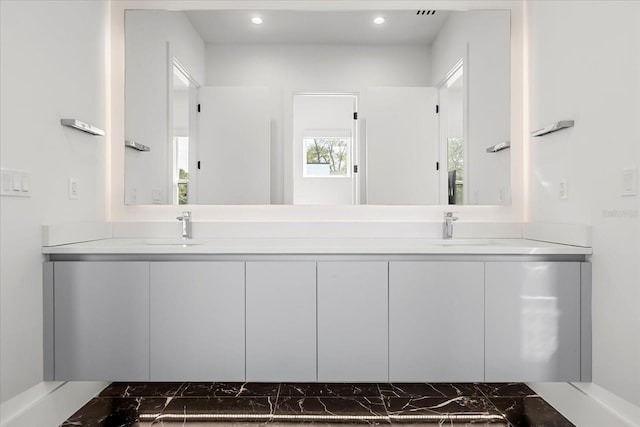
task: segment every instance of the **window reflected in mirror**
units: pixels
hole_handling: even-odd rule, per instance
[[[304,177],[350,177],[350,165],[349,153],[351,143],[350,138],[342,137],[311,137],[303,139],[305,156]]]
[[[178,66],[174,65],[173,68],[172,115],[173,143],[173,199],[175,204],[182,205],[189,203],[189,90],[190,84],[189,79]]]

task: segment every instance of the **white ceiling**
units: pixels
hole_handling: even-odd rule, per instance
[[[407,44],[430,44],[433,40],[451,12],[437,11],[434,15],[416,14],[417,10],[393,11],[349,11],[345,12],[325,11],[246,11],[225,10],[221,11],[186,11],[186,15],[206,43],[221,44]],[[381,25],[374,24],[373,19],[378,16],[385,16],[386,22]],[[255,16],[263,18],[262,25],[251,24],[251,18]]]

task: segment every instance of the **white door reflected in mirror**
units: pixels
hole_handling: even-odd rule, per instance
[[[357,151],[357,139],[355,114],[357,109],[357,96],[353,94],[295,94],[293,101],[293,204],[320,205],[341,205],[357,203],[356,194],[356,174],[352,173],[352,163]]]

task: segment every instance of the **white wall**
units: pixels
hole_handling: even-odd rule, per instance
[[[266,86],[270,87],[272,131],[271,165],[272,203],[292,203],[291,194],[292,176],[283,174],[285,164],[293,164],[291,146],[284,141],[291,141],[293,92],[305,92],[358,93],[361,130],[366,119],[366,88],[372,86],[427,86],[430,80],[429,47],[413,46],[312,45],[222,45],[206,44],[206,86]],[[364,194],[363,184],[360,192]]]
[[[171,203],[172,173],[169,139],[168,113],[169,89],[173,76],[171,63],[175,57],[200,85],[204,80],[204,43],[184,14],[179,12],[159,11],[141,11],[133,10],[126,13],[126,38],[127,42],[126,59],[126,125],[125,138],[136,141],[151,148],[150,152],[142,152],[131,149],[125,151],[126,183],[125,199],[127,203],[151,204],[153,199],[153,190],[161,191],[160,203]]]
[[[510,72],[510,15],[508,11],[500,12],[467,11],[469,12],[451,14],[432,46],[432,86],[439,84],[460,59],[465,58],[464,71],[464,83],[468,89],[467,105],[465,109],[467,128],[467,149],[465,185],[465,193],[470,196],[464,203],[479,204],[510,204],[510,160],[511,150],[506,150],[496,153],[487,153],[485,148],[510,139],[510,114],[511,85]]]
[[[46,224],[105,220],[106,138],[93,136],[60,125],[60,118],[78,118],[108,131],[106,84],[109,5],[102,1],[4,1],[0,2],[0,34],[1,44],[0,71],[0,162],[2,168],[21,169],[32,173],[32,198],[0,198],[0,228],[1,240],[0,263],[0,401],[4,402],[43,380],[42,285],[41,225]],[[77,177],[80,181],[80,200],[68,200],[68,177]]]
[[[640,221],[638,217],[639,197],[621,197],[622,169],[638,167],[640,158],[640,14],[640,3],[624,1],[531,1],[527,3],[529,51],[529,118],[531,130],[558,120],[574,119],[575,127],[530,140],[530,219],[535,222],[581,223],[593,225],[593,382],[640,407],[640,262]],[[560,180],[566,180],[568,187],[568,200],[560,200],[558,192]]]

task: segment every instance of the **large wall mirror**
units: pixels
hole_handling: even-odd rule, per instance
[[[253,205],[276,204],[326,205],[368,204],[375,205],[510,205],[510,11],[387,10],[383,11],[250,11],[222,10],[190,11],[130,10],[125,15],[126,70],[125,116],[125,204],[164,204]]]

